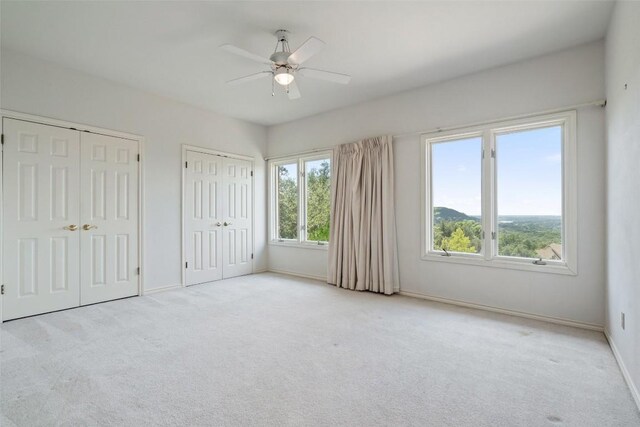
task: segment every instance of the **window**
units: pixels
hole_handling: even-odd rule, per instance
[[[475,127],[423,136],[424,162],[425,201],[423,258],[510,268],[574,274],[576,265],[575,150],[575,112],[566,112]]]
[[[446,140],[431,145],[432,165],[432,247],[447,252],[482,254],[482,219],[481,202],[482,176],[481,171],[482,139],[479,135],[462,139]]]
[[[331,152],[317,155],[275,161],[270,164],[271,176],[271,229],[272,243],[312,245],[326,247],[329,237],[331,194]]]
[[[277,238],[283,240],[297,240],[298,236],[298,212],[299,208],[298,201],[298,163],[289,163],[276,166],[277,192],[277,210],[278,214],[277,225]]]
[[[306,236],[305,240],[319,242],[329,242],[330,210],[331,201],[330,196],[331,191],[330,174],[330,158],[324,158],[322,159],[308,160],[304,162],[305,166],[304,172],[305,178],[305,223]]]
[[[497,134],[496,139],[496,165],[497,203],[496,207],[497,221],[497,255],[504,256],[535,258],[545,260],[562,260],[562,125]]]

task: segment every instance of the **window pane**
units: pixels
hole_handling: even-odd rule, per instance
[[[481,192],[482,141],[480,137],[463,139],[431,144],[432,201],[433,235],[432,248],[436,250],[445,250],[451,252],[480,253],[482,249],[482,238],[481,213],[482,209]]]
[[[330,180],[330,159],[320,159],[320,160],[305,161],[306,193],[306,220],[307,240],[327,242],[329,238],[330,210],[330,193],[331,189]]]
[[[496,139],[498,235],[498,255],[511,256],[556,260],[562,258],[562,126],[554,126],[499,135]]]
[[[297,163],[291,163],[277,166],[277,181],[278,203],[278,238],[283,239],[297,239],[298,233],[298,168]]]

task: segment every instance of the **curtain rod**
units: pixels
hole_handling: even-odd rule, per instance
[[[415,135],[426,134],[447,131],[460,129],[494,123],[530,117],[534,117],[539,115],[550,114],[583,107],[594,106],[606,107],[606,98],[568,106],[533,113],[529,113],[513,116],[501,118],[497,120],[489,120],[471,123],[463,125],[459,125],[448,127],[440,127],[429,130],[417,131],[393,135],[393,138],[397,138]]]
[[[264,160],[267,161],[275,159],[284,159],[289,157],[293,157],[311,154],[321,152],[328,152],[333,150],[335,146],[331,146],[329,147],[312,149],[298,152],[272,156],[264,157]]]
[[[606,99],[599,99],[593,101],[542,111],[507,117],[496,120],[481,121],[463,125],[459,125],[448,127],[440,127],[429,130],[417,131],[392,135],[393,138],[399,138],[408,136],[432,133],[459,129],[493,123],[536,116],[546,114],[550,114],[567,110],[591,106],[596,106],[605,107],[607,103]],[[265,161],[282,158],[293,157],[316,153],[319,152],[331,151],[336,146],[331,146],[324,148],[317,148],[304,151],[275,156],[269,156],[264,158]]]

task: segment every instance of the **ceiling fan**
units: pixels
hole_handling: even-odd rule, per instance
[[[272,76],[272,96],[275,95],[275,83],[284,86],[289,99],[299,99],[301,95],[296,83],[296,75],[302,75],[306,77],[319,79],[341,84],[348,84],[352,76],[348,75],[300,66],[306,61],[321,50],[325,46],[324,42],[314,37],[310,37],[292,53],[288,41],[288,30],[279,30],[275,32],[277,40],[274,52],[268,59],[230,44],[225,44],[219,47],[228,52],[269,66],[270,69],[228,81],[227,84],[236,85],[268,76]]]

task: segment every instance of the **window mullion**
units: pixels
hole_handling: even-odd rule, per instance
[[[434,233],[433,228],[433,210],[434,212],[432,201],[432,175],[431,152],[432,146],[430,141],[425,140],[425,152],[423,156],[425,164],[423,168],[425,175],[425,181],[424,202],[426,227],[425,234],[426,237],[425,254],[435,249],[433,243],[433,237]]]
[[[298,205],[299,207],[298,222],[300,229],[298,235],[298,242],[301,243],[306,241],[306,199],[306,180],[304,168],[304,159],[298,159],[299,184],[298,188],[299,192],[299,201]]]
[[[271,232],[272,236],[272,240],[279,240],[280,235],[279,224],[279,211],[278,207],[279,203],[279,193],[278,188],[279,184],[278,175],[278,166],[275,164],[271,164],[271,186],[270,186],[273,196],[272,203],[272,207],[271,214],[272,212],[271,222],[272,230]]]
[[[490,218],[491,222],[491,231],[495,237],[492,238],[491,253],[491,257],[494,258],[498,256],[498,175],[498,151],[496,148],[496,135],[494,131],[490,129],[489,134],[489,144],[491,149],[490,151],[489,162],[491,165],[491,196],[490,200],[491,204],[491,214]]]
[[[494,230],[494,187],[494,164],[492,156],[493,143],[492,138],[492,134],[489,130],[485,130],[482,135],[483,141],[483,147],[482,192],[482,214],[484,238],[483,240],[484,254],[484,258],[488,260],[492,259],[495,252],[493,244],[492,233]]]

